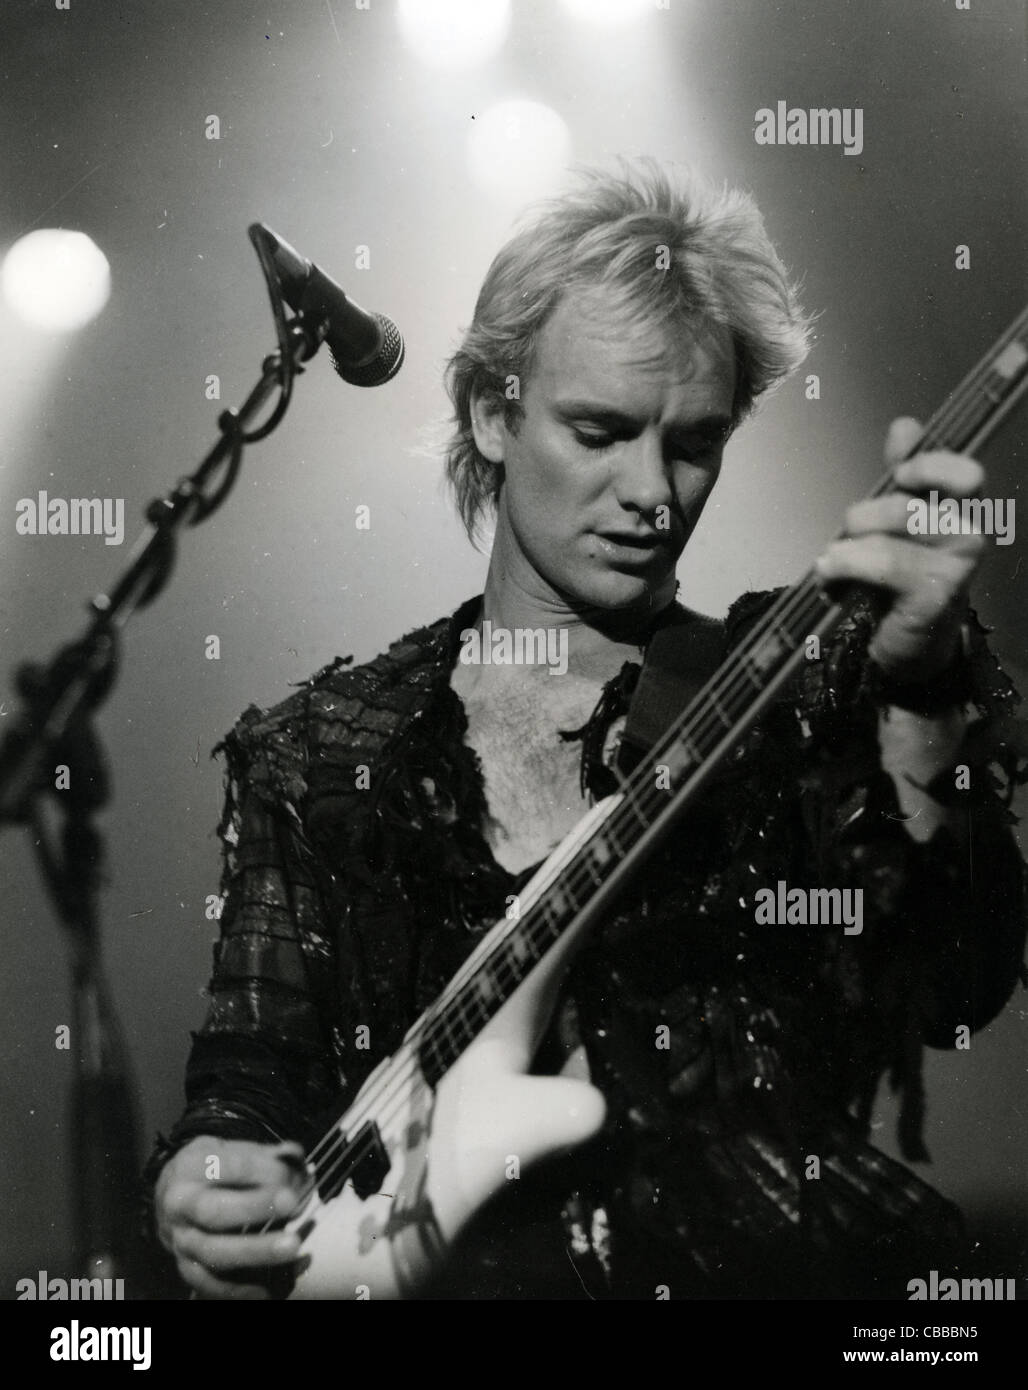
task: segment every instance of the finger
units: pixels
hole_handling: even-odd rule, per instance
[[[210,1145],[208,1154],[196,1153],[205,1178],[232,1187],[277,1187],[290,1180],[291,1175],[305,1171],[303,1150],[295,1142],[272,1145],[256,1144],[250,1141],[224,1141]]]
[[[227,1188],[223,1189],[212,1183],[208,1186],[194,1189],[191,1198],[182,1203],[180,1215],[185,1221],[211,1232],[239,1230],[245,1227],[280,1221],[287,1217],[297,1208],[303,1189],[286,1186],[243,1190]]]
[[[986,479],[985,470],[978,461],[968,456],[937,451],[917,455],[908,461],[898,464],[895,470],[895,478],[898,485],[908,492],[926,493],[934,489],[942,495],[959,498],[974,496],[983,489]]]
[[[868,498],[850,506],[845,515],[845,533],[851,537],[879,532],[904,536],[908,534],[908,522],[910,514],[908,507],[909,497],[903,493],[893,492],[878,498]]]
[[[894,465],[909,455],[917,446],[924,434],[923,426],[914,417],[899,417],[891,422],[887,432],[884,454],[887,464]]]
[[[197,1262],[189,1259],[179,1259],[178,1270],[185,1283],[203,1297],[213,1299],[230,1299],[244,1301],[269,1300],[271,1294],[266,1286],[219,1279]]]
[[[846,512],[845,532],[851,538],[879,533],[913,539],[924,545],[947,547],[971,558],[979,556],[988,546],[974,517],[955,519],[948,510],[943,523],[939,504],[902,493],[894,493],[877,499],[867,499],[851,506]],[[955,533],[950,532],[954,523],[961,528]]]
[[[164,1232],[181,1224],[194,1225],[213,1230],[231,1229],[280,1220],[294,1211],[308,1185],[305,1177],[298,1174],[283,1174],[281,1168],[273,1182],[253,1187],[235,1187],[216,1179],[180,1180],[168,1186],[161,1196],[159,1207],[161,1238],[167,1243]]]
[[[941,612],[968,586],[985,541],[977,536],[960,538],[963,545],[977,552],[965,554],[951,547],[929,547],[912,540],[876,533],[870,535],[833,541],[816,563],[815,569],[821,579],[829,584],[845,581],[864,583],[906,596],[910,606],[924,613]]]
[[[209,1233],[194,1227],[180,1227],[175,1233],[175,1255],[195,1260],[211,1270],[222,1271],[235,1268],[246,1269],[269,1265],[279,1265],[296,1261],[301,1241],[295,1233],[287,1232],[239,1235]]]

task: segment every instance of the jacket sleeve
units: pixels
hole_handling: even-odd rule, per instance
[[[876,725],[885,702],[865,650],[871,615],[866,609],[845,624],[818,672],[812,672],[804,698],[808,718],[822,746],[821,824],[830,823],[828,856],[839,881],[862,885],[878,922],[868,941],[867,971],[872,986],[905,1003],[922,1041],[935,1048],[956,1047],[962,1027],[974,1032],[992,1020],[1008,1001],[1022,973],[1027,920],[1025,866],[1013,836],[1010,804],[1018,784],[1024,781],[1023,732],[1012,716],[1020,698],[986,644],[986,630],[969,614],[969,651],[966,664],[967,705],[972,717],[964,748],[930,790],[962,821],[962,836],[943,826],[924,844],[907,834],[892,779],[880,767]]]
[[[294,1140],[308,1148],[317,1137],[319,1125],[342,1091],[328,1019],[325,981],[333,979],[333,931],[289,783],[280,773],[283,743],[251,753],[245,722],[226,741],[230,778],[220,830],[223,848],[222,907],[205,1023],[194,1037],[186,1072],[186,1109],[166,1140],[160,1135],[146,1174],[152,1186],[168,1158],[198,1134],[270,1142]]]

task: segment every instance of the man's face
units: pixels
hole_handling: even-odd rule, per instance
[[[499,498],[498,529],[506,526],[525,579],[562,600],[612,610],[645,609],[673,598],[675,566],[718,477],[724,440],[730,428],[735,385],[734,359],[729,333],[716,329],[694,334],[684,327],[659,329],[633,323],[597,289],[574,290],[562,300],[540,334],[532,376],[522,391],[523,418],[515,436],[506,428],[499,411],[476,423],[476,438],[484,455],[505,465],[505,482]]]

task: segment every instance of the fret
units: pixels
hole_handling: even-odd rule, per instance
[[[590,847],[591,852],[597,865],[602,868],[613,856],[612,848],[608,845],[601,832],[596,834],[591,842]]]
[[[444,1012],[445,1026],[448,1041],[451,1036],[457,1045],[457,1054],[488,1020],[490,1016],[486,1001],[481,997],[477,980],[472,979],[459,990]]]
[[[444,1009],[437,1019],[437,1029],[436,1044],[442,1057],[457,1053],[457,1036],[452,1030],[451,1024],[457,1020],[451,1018],[449,1009]]]
[[[764,687],[763,675],[766,666],[757,659],[754,653],[747,650],[742,650],[736,655],[745,675],[754,689],[761,691]]]
[[[688,760],[695,765],[699,765],[704,760],[704,754],[702,749],[693,737],[689,735],[683,735],[679,740],[679,744]]]
[[[435,1083],[433,1079],[441,1074],[446,1069],[440,1066],[440,1059],[431,1026],[426,1024],[423,1035],[417,1046],[417,1054],[421,1068],[430,1085]]]
[[[476,988],[481,999],[488,1008],[495,1001],[502,1000],[504,996],[504,986],[501,974],[503,960],[501,955],[497,954],[483,965],[476,979]]]
[[[480,973],[476,973],[466,983],[460,993],[462,1004],[474,1009],[479,1009],[487,1003],[489,997],[487,985]]]
[[[540,906],[539,911],[548,930],[553,934],[559,930],[561,919],[559,914],[554,911],[552,904],[548,900],[544,899]]]
[[[580,858],[586,871],[597,886],[601,885],[604,881],[604,876],[599,870],[596,864],[589,846],[587,844],[580,854]]]
[[[792,650],[797,644],[797,640],[780,615],[771,615],[771,625],[780,640],[783,649],[782,656]]]
[[[513,959],[519,966],[524,962],[532,958],[531,949],[523,931],[519,929],[508,939],[508,949]]]
[[[756,647],[749,648],[742,654],[758,674],[762,676],[774,668],[784,654],[783,645],[779,637],[772,635],[763,638]]]
[[[810,594],[797,596],[798,601],[794,606],[793,620],[797,634],[787,654],[804,645],[808,636],[812,635],[824,613],[832,604],[819,589],[814,589]]]
[[[527,974],[529,969],[534,962],[527,947],[523,946],[521,951],[515,954],[509,942],[502,949],[502,958],[505,969],[505,984],[498,986],[498,995],[502,998],[510,994],[520,984]]]
[[[669,788],[662,787],[658,788],[672,794],[683,773],[702,761],[691,739],[679,740],[661,755],[661,765],[667,767],[671,784]]]
[[[716,691],[711,691],[708,696],[709,702],[720,720],[725,727],[729,729],[732,727],[735,721],[731,715],[724,707],[720,700]]]
[[[1023,390],[1025,372],[1028,367],[1028,344],[1024,339],[1026,313],[1022,314],[1005,336],[1009,340],[994,349],[965,379],[930,423],[925,438],[932,437],[932,447],[944,447],[960,450],[973,443],[981,444],[1009,406]]]
[[[492,995],[483,987],[483,983],[479,978],[475,977],[459,991],[452,1007],[456,1009],[456,1026],[471,1036],[488,1021],[491,1015],[488,1007],[492,1000]]]
[[[638,804],[638,795],[630,790],[626,794],[624,803],[640,823],[644,831],[649,830],[650,824],[640,810]]]
[[[452,1034],[448,1008],[433,1017],[426,1030],[426,1034],[418,1049],[421,1067],[430,1085],[435,1085],[461,1053],[461,1045],[456,1035]]]

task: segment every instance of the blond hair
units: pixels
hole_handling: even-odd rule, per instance
[[[537,338],[562,297],[570,288],[599,285],[616,291],[638,317],[658,326],[677,320],[695,328],[715,323],[729,330],[734,347],[737,378],[732,421],[737,424],[762,394],[800,365],[809,348],[810,327],[786,271],[766,234],[758,208],[746,193],[712,186],[691,175],[675,184],[654,160],[622,161],[619,174],[592,168],[578,171],[580,186],[541,205],[495,257],[482,284],[471,324],[447,365],[445,379],[455,418],[446,449],[446,473],[467,532],[474,541],[483,513],[496,504],[504,471],[479,453],[472,431],[471,402],[476,393],[502,404],[508,428],[515,433],[521,420],[520,399],[509,399],[508,380],[517,377],[519,397],[531,375]]]

